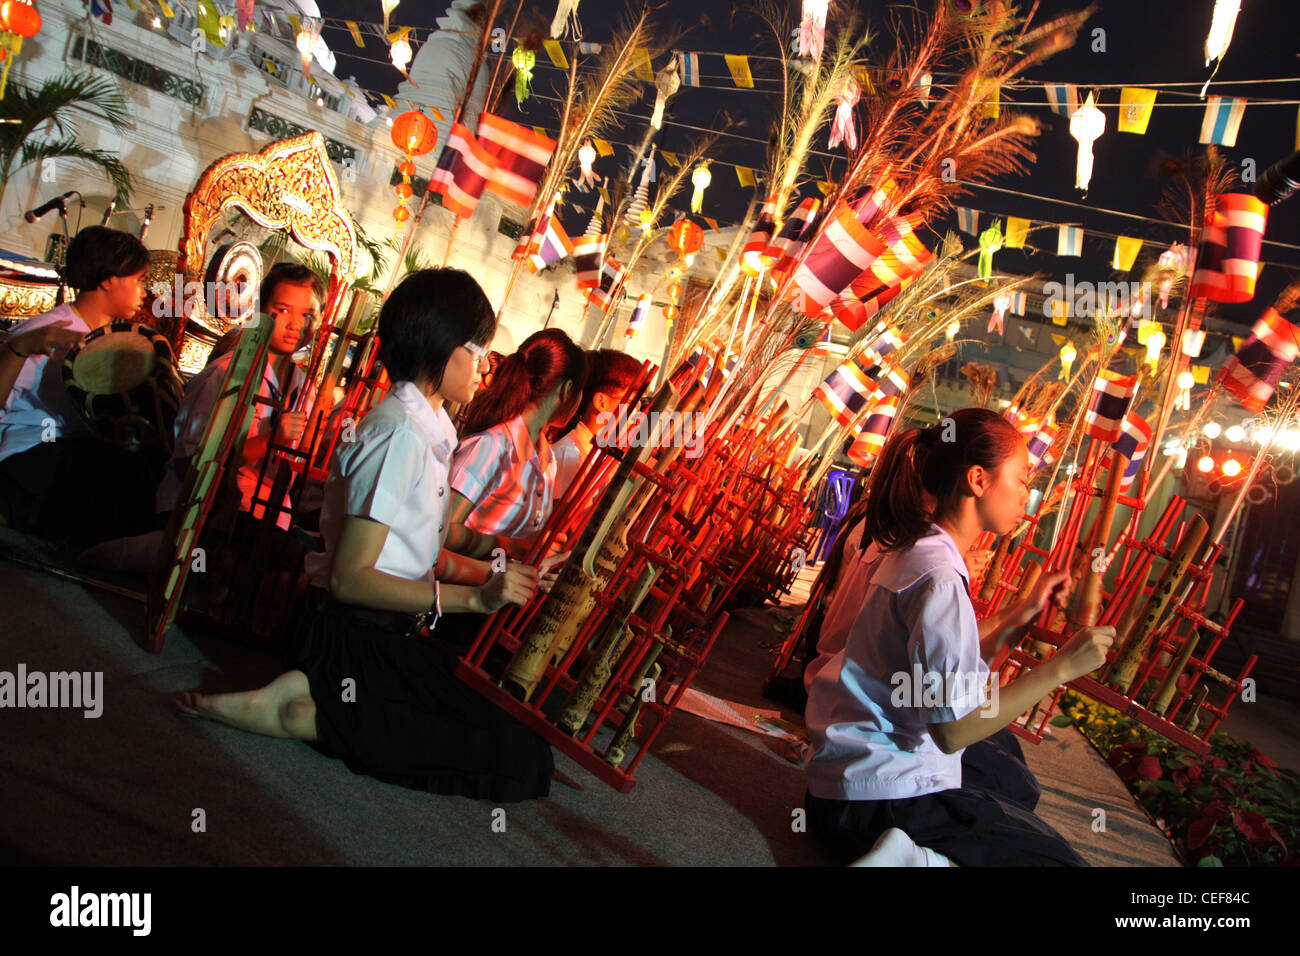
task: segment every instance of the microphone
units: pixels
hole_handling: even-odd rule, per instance
[[[1270,205],[1274,205],[1288,198],[1300,189],[1300,150],[1272,165],[1257,179],[1254,190],[1256,198]]]
[[[40,218],[58,208],[61,212],[65,211],[65,201],[79,194],[76,190],[72,190],[41,205],[24,213],[24,218],[29,223],[34,223]]]

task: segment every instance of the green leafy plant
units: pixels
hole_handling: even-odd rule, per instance
[[[11,82],[4,98],[0,100],[0,118],[19,121],[0,125],[0,202],[11,177],[21,169],[50,160],[76,160],[101,168],[114,187],[116,202],[128,203],[132,187],[131,175],[114,152],[82,146],[74,119],[75,112],[80,111],[98,116],[120,131],[126,129],[130,122],[125,98],[116,84],[104,77],[86,73],[61,75],[49,78],[36,88],[27,88]]]
[[[1203,757],[1150,730],[1112,708],[1070,691],[1060,698],[1063,715],[1052,719],[1057,727],[1072,722],[1101,753],[1172,842],[1183,861],[1200,866],[1300,866],[1300,775],[1279,767],[1250,744],[1218,732],[1211,737],[1211,753]]]

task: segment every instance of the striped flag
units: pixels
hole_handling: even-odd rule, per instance
[[[869,464],[883,447],[893,424],[899,407],[899,397],[890,395],[883,398],[876,402],[859,430],[858,435],[848,453],[850,459],[863,466]]]
[[[832,323],[827,323],[822,334],[811,348],[809,353],[814,357],[824,357],[834,354],[836,350],[832,335]]]
[[[958,229],[971,235],[978,235],[978,211],[965,207],[957,207],[958,223]]]
[[[1045,88],[1048,103],[1054,112],[1068,119],[1072,117],[1079,107],[1077,88],[1076,84],[1047,84]]]
[[[1209,97],[1201,129],[1199,142],[1203,144],[1211,143],[1228,147],[1235,145],[1247,100],[1239,98],[1225,98],[1217,95]]]
[[[887,249],[871,267],[871,274],[886,286],[893,286],[923,270],[936,257],[924,245],[914,232],[912,223],[904,218],[890,218],[878,232]]]
[[[911,284],[917,278],[915,274],[907,277],[894,286],[882,289],[876,285],[874,292],[865,298],[861,297],[851,284],[850,289],[840,294],[830,307],[833,316],[849,329],[855,332],[878,315],[890,301]]]
[[[1058,433],[1058,429],[1055,425],[1045,424],[1036,428],[1034,433],[1027,443],[1028,457],[1031,470],[1036,470],[1047,458],[1055,438]]]
[[[1058,243],[1057,256],[1081,256],[1083,230],[1077,226],[1060,225],[1058,233]]]
[[[1237,353],[1225,363],[1217,379],[1244,407],[1253,412],[1261,412],[1270,400],[1283,371],[1300,355],[1300,331],[1272,307],[1266,309],[1253,328],[1251,336],[1243,343]]]
[[[493,158],[494,165],[487,189],[518,205],[531,206],[546,167],[556,147],[555,141],[528,128],[489,113],[482,113],[479,120],[478,137],[482,149]]]
[[[834,370],[814,391],[814,395],[840,425],[849,426],[870,401],[879,396],[879,390],[859,358],[852,358]]]
[[[768,259],[773,259],[772,275],[779,280],[790,267],[800,254],[804,246],[812,234],[821,200],[815,197],[804,199],[789,218],[785,222],[765,254]]]
[[[872,336],[870,342],[860,353],[863,364],[871,378],[875,379],[879,378],[888,356],[902,346],[907,338],[896,328],[882,323],[879,331]]]
[[[552,212],[545,215],[537,230],[531,234],[524,247],[524,255],[520,256],[516,250],[516,258],[527,258],[530,271],[537,273],[571,255],[574,250],[574,245],[556,216]]]
[[[492,156],[485,151],[470,130],[457,122],[452,127],[447,142],[431,178],[431,189],[442,196],[442,205],[461,218],[471,218],[490,179],[495,165]]]
[[[700,85],[699,63],[698,54],[692,53],[679,53],[679,70],[681,81],[685,86],[696,87]]]
[[[580,42],[577,46],[579,53],[583,55],[599,55],[603,49],[603,44],[592,42]]]
[[[639,296],[625,329],[625,335],[629,340],[636,336],[642,329],[651,307],[651,295],[647,293]]]
[[[902,368],[895,364],[893,360],[885,358],[880,365],[878,384],[882,392],[888,396],[902,396],[910,385],[910,376]]]
[[[753,228],[742,252],[742,266],[748,275],[758,275],[766,264],[763,260],[764,254],[771,244],[775,228],[776,196],[769,196],[762,205],[758,219]]]
[[[820,314],[831,305],[850,283],[868,269],[886,250],[880,238],[862,226],[851,207],[844,206],[816,239],[806,258],[794,276],[792,297],[798,310],[810,317]]]
[[[592,236],[584,236],[578,239],[573,248],[578,290],[583,291],[596,289],[600,285],[602,264],[604,257],[607,237],[603,234]]]
[[[1108,369],[1101,369],[1094,383],[1091,399],[1085,414],[1085,434],[1098,440],[1111,443],[1119,439],[1122,432],[1121,425],[1133,401],[1138,386],[1138,375],[1124,376]]]
[[[1248,194],[1233,193],[1218,195],[1213,217],[1202,233],[1189,293],[1190,298],[1205,297],[1215,302],[1230,303],[1246,302],[1253,298],[1264,234],[1267,222],[1268,205]]]
[[[1026,295],[1023,291],[1016,291],[1011,294],[1011,299],[1010,312],[1015,315],[1024,316],[1026,313],[1027,302]]]
[[[612,258],[607,258],[601,272],[598,286],[592,289],[589,295],[589,302],[595,303],[603,312],[607,312],[613,303],[613,291],[621,281],[625,273],[623,266]]]
[[[1110,468],[1115,452],[1129,459],[1120,487],[1121,492],[1129,490],[1140,468],[1141,463],[1147,452],[1152,438],[1152,429],[1145,420],[1130,409],[1121,423],[1121,433],[1118,439],[1112,443],[1112,451],[1102,461]]]

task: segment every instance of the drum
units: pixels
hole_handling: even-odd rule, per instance
[[[175,367],[172,349],[165,338],[152,328],[123,319],[93,331],[69,351],[61,371],[67,393],[81,413],[92,435],[132,450],[161,445],[169,454],[173,441],[173,426],[182,398],[182,384]]]

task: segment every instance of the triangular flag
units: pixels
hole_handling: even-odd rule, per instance
[[[835,187],[835,183],[827,181],[820,181],[816,184],[823,195],[828,195]]]
[[[1130,237],[1119,236],[1116,240],[1112,266],[1116,270],[1126,272],[1131,270],[1142,245],[1142,240]]]
[[[1013,217],[1008,217],[1006,225],[1004,244],[1007,248],[1023,248],[1026,242],[1031,220]]]
[[[439,122],[445,122],[447,117],[435,106],[431,106],[430,109],[435,120]]]
[[[992,79],[981,81],[977,87],[977,94],[982,105],[981,115],[986,118],[995,119],[1000,116],[1000,89],[997,83]]]
[[[549,57],[554,65],[558,68],[564,70],[569,70],[569,64],[559,41],[554,39],[547,39],[543,41],[543,45]]]
[[[159,0],[159,5],[164,15],[169,19],[172,19],[176,16],[173,10],[166,0]]]
[[[744,88],[754,88],[754,83],[747,56],[741,55],[725,55],[725,61],[737,87]]]
[[[613,205],[606,187],[602,185],[599,189],[599,194],[606,205]]]
[[[290,26],[295,38],[302,28],[300,18],[296,13],[288,13],[288,19]]]
[[[716,247],[715,251],[720,262],[724,262],[725,263],[728,257],[727,252],[724,248],[720,247]]]
[[[386,93],[380,93],[385,103],[389,108],[394,110],[397,109],[397,104],[394,98],[390,95]]]
[[[347,27],[356,46],[363,49],[365,45],[357,21],[345,21]]]
[[[602,139],[597,138],[592,141],[601,157],[608,157],[614,155],[614,150],[611,144],[607,141]]]
[[[755,175],[753,169],[743,166],[736,166],[735,168],[739,184],[742,188],[749,187],[756,187]]]
[[[674,167],[680,167],[681,163],[680,159],[676,153],[664,150],[660,150],[658,154],[665,162]]]
[[[714,231],[718,231],[720,227],[719,222],[715,219],[703,217],[705,222],[709,225],[710,229]]]
[[[543,127],[537,126],[533,126],[532,128],[538,135],[543,137],[547,137],[548,135],[546,131]]]
[[[645,48],[639,47],[632,52],[633,69],[639,79],[648,83],[653,83],[655,79],[653,68],[648,52]]]
[[[1157,90],[1140,88],[1123,88],[1121,92],[1118,131],[1145,135],[1151,117]]]

